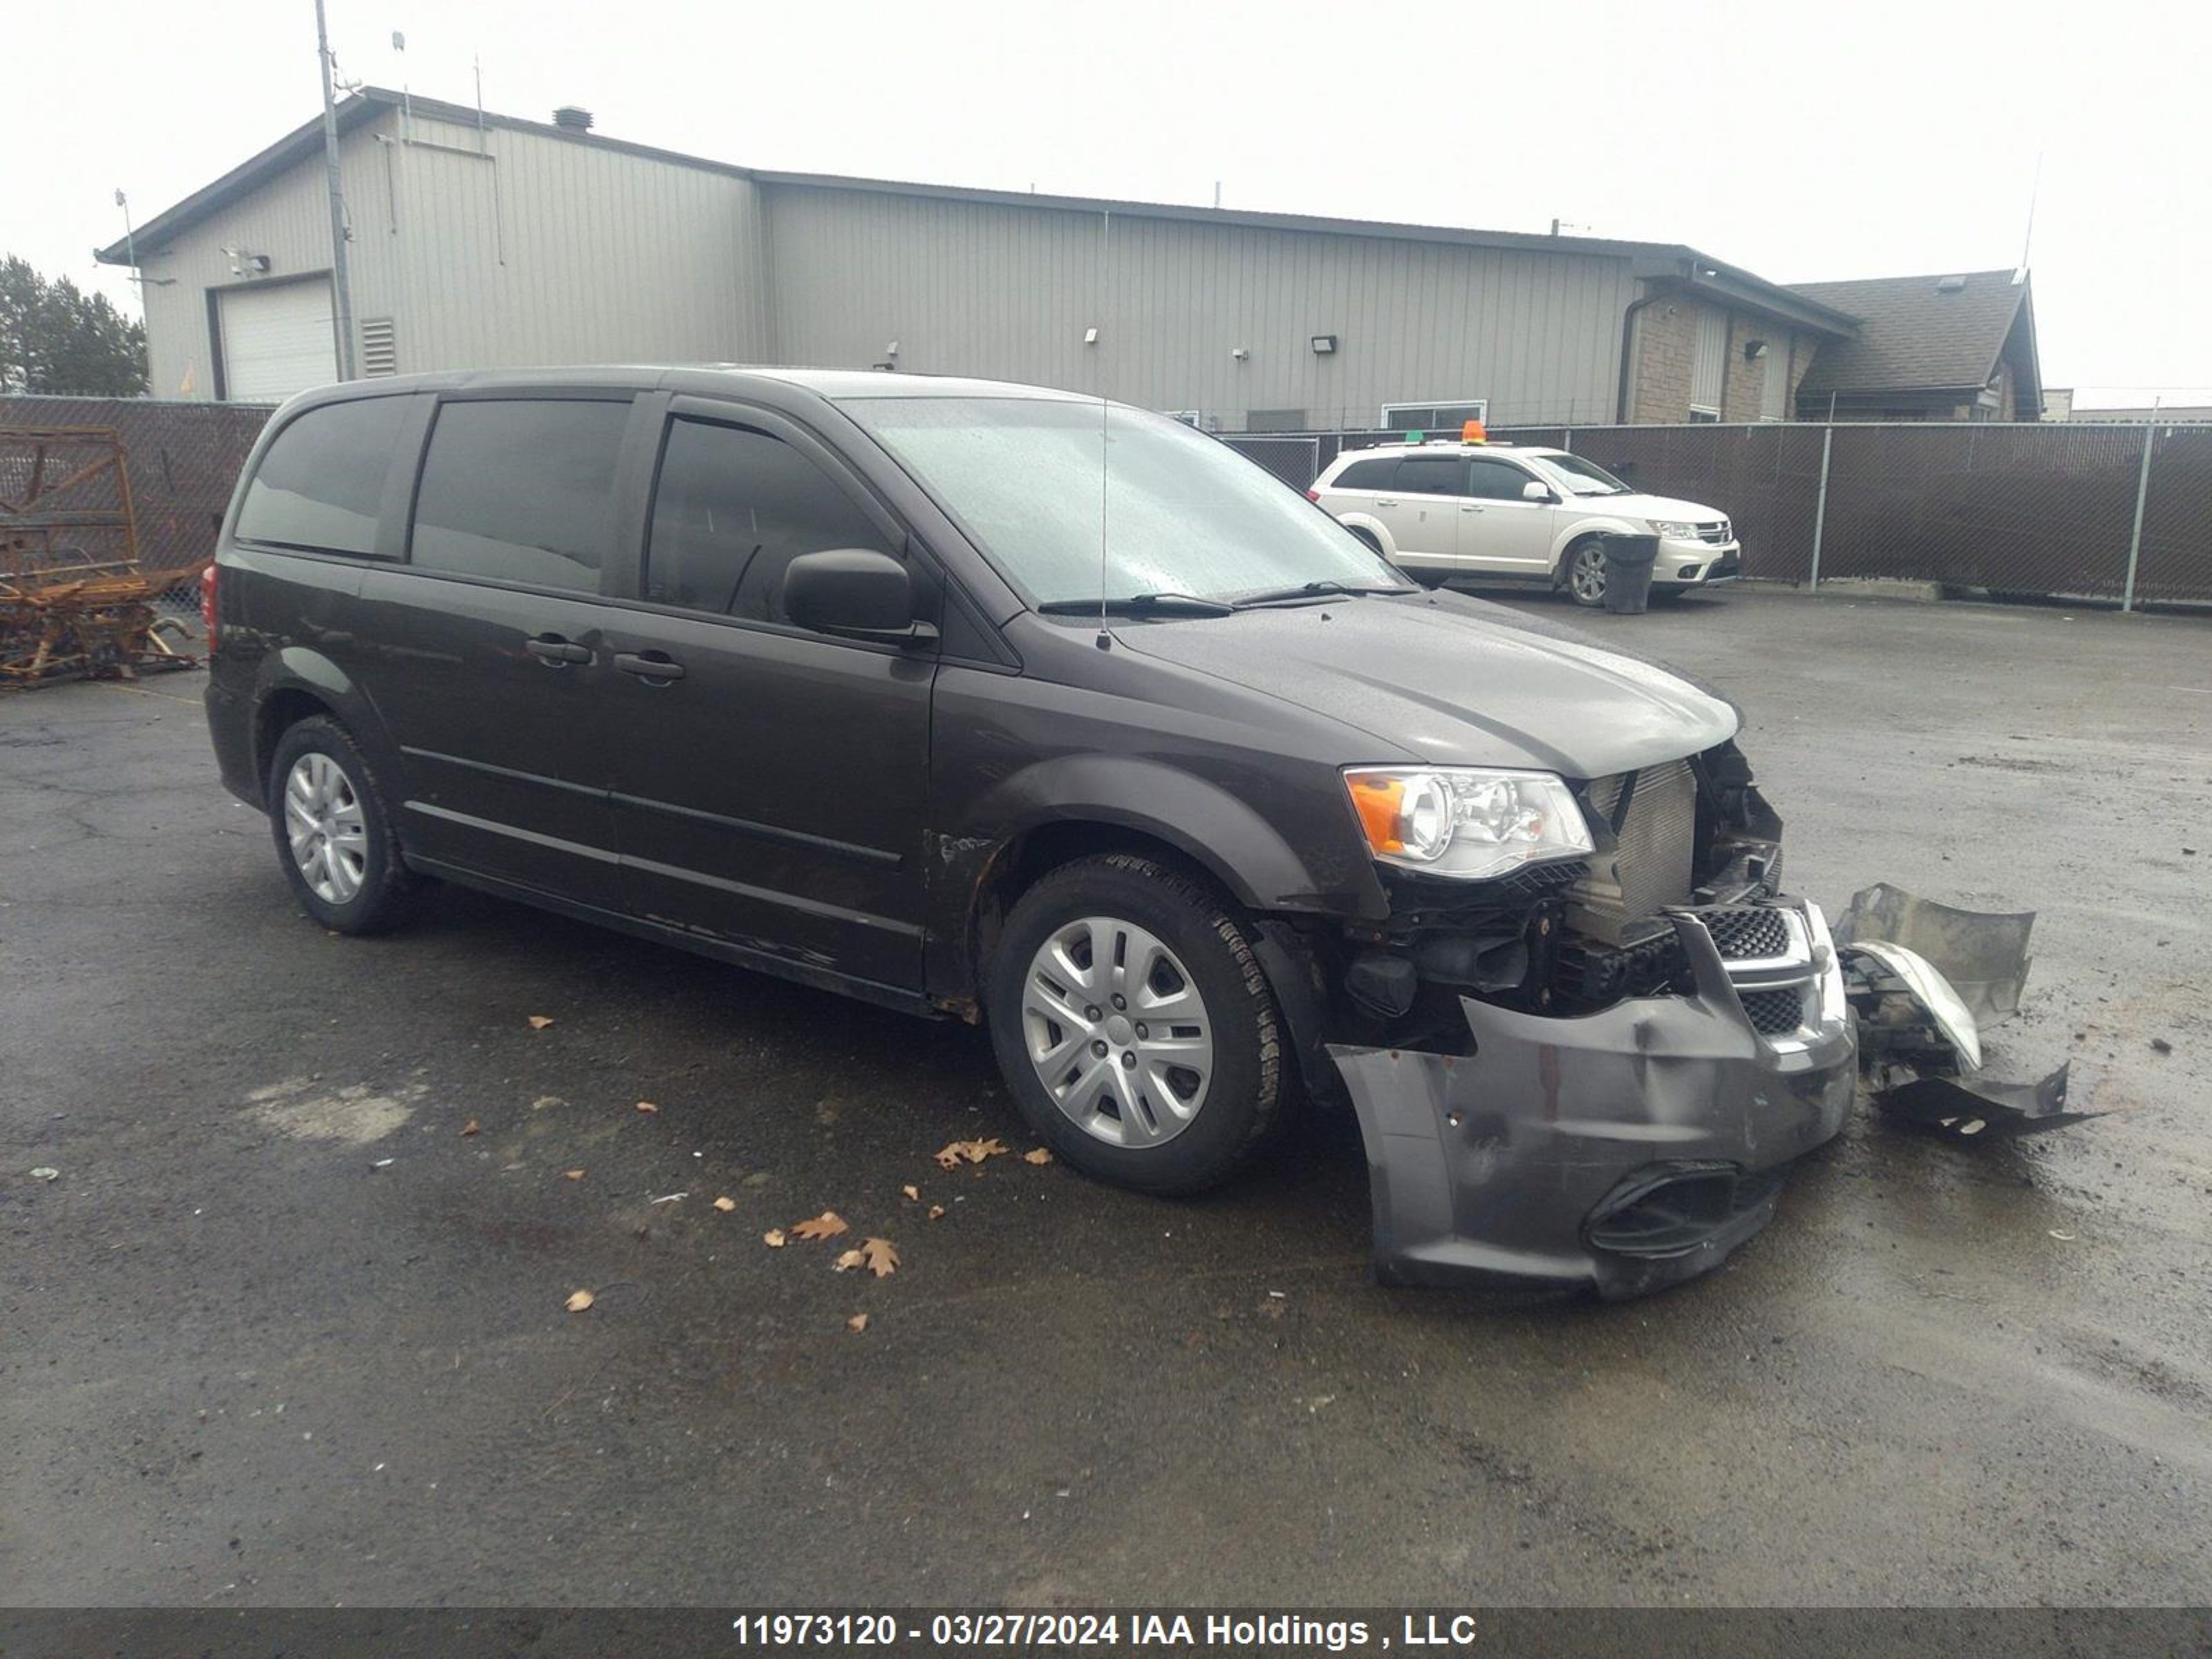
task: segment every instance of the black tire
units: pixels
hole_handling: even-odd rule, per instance
[[[1160,862],[1135,855],[1116,854],[1083,859],[1055,869],[1030,887],[1013,907],[988,969],[986,1007],[994,1051],[1013,1098],[1033,1132],[1068,1164],[1097,1179],[1159,1195],[1187,1195],[1221,1183],[1258,1152],[1284,1116],[1288,1085],[1280,1017],[1245,923],[1212,886]],[[1030,1057],[1024,1003],[1032,960],[1055,933],[1079,919],[1099,916],[1125,921],[1153,934],[1180,962],[1201,1000],[1213,1047],[1212,1071],[1200,1103],[1184,1126],[1155,1145],[1133,1148],[1108,1143],[1062,1112]]]
[[[1559,571],[1559,585],[1574,604],[1583,608],[1602,609],[1604,605],[1603,590],[1601,585],[1594,596],[1586,593],[1577,586],[1574,578],[1575,562],[1588,550],[1596,550],[1601,559],[1603,544],[1601,537],[1590,536],[1583,538],[1569,547],[1562,557]]]
[[[343,726],[327,715],[301,720],[285,731],[276,745],[265,785],[269,816],[280,865],[300,906],[319,924],[335,932],[359,935],[386,931],[404,920],[416,885],[402,860],[383,792],[368,763]],[[318,758],[335,768],[360,822],[359,871],[349,890],[319,891],[294,852],[286,794],[295,768]]]

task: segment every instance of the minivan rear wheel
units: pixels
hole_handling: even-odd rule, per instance
[[[1284,1085],[1279,1012],[1242,920],[1212,887],[1155,860],[1117,854],[1078,860],[1045,875],[1018,901],[1000,938],[989,970],[986,1007],[996,1056],[1017,1103],[1033,1131],[1070,1165],[1100,1179],[1163,1195],[1194,1193],[1225,1180],[1261,1146],[1279,1119]]]
[[[366,761],[342,726],[330,717],[316,715],[286,729],[274,750],[267,781],[266,799],[280,864],[299,903],[314,921],[334,931],[358,935],[382,931],[401,921],[412,885],[398,856],[387,811]]]

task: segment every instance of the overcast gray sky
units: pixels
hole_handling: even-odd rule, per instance
[[[1589,234],[1683,241],[1779,282],[2009,267],[2020,258],[2038,152],[2045,154],[2031,261],[2046,383],[2094,386],[2212,387],[2212,311],[2200,293],[2212,262],[2212,131],[2203,78],[2212,57],[2212,7],[2197,3],[1823,3],[1343,4],[962,0],[887,5],[868,1],[328,0],[342,73],[466,103],[479,56],[488,107],[541,119],[561,101],[592,107],[603,133],[760,167],[1192,203],[1208,202],[1219,179],[1227,206],[1537,231],[1556,216]],[[94,267],[88,249],[120,235],[118,185],[141,222],[317,112],[312,0],[110,0],[98,6],[27,3],[9,9],[10,154],[0,172],[0,247],[136,304],[123,274]]]

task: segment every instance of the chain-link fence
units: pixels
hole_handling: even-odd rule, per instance
[[[1746,576],[1813,585],[1831,578],[1901,578],[1999,593],[2141,603],[2212,603],[2212,426],[2047,422],[1551,427],[1494,429],[1494,441],[1568,448],[1612,471],[1642,492],[1694,501],[1729,515],[1741,540]],[[1300,435],[1223,438],[1301,489],[1344,451],[1405,441],[1406,433],[1369,429]],[[1291,444],[1311,444],[1315,473],[1297,478]]]
[[[197,572],[213,555],[224,512],[244,461],[272,409],[264,405],[115,398],[0,396],[0,428],[108,428],[118,432],[126,453],[139,567],[145,571],[179,571],[180,579],[159,597],[157,609],[198,634]]]

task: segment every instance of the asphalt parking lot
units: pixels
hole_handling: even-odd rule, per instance
[[[2027,1146],[1954,1149],[1859,1119],[1792,1184],[1775,1224],[1717,1275],[1638,1304],[1375,1288],[1366,1276],[1366,1178],[1349,1122],[1318,1121],[1231,1191],[1172,1205],[1033,1164],[977,1031],[918,1023],[475,896],[446,892],[409,933],[368,942],[325,935],[293,908],[260,820],[216,786],[191,676],[9,696],[0,714],[0,1604],[897,1603],[2141,1603],[2203,1601],[2212,1566],[2212,626],[2182,619],[1738,593],[1588,627],[1692,668],[1747,707],[1747,749],[1788,823],[1792,885],[1835,909],[1876,879],[1964,906],[2039,910],[2027,1010],[1992,1040],[1992,1072],[2025,1079],[2071,1057],[2076,1100],[2111,1115]],[[896,1243],[896,1274],[832,1272],[836,1251],[867,1235]],[[950,1140],[999,1135],[1013,1152],[949,1174],[931,1156]],[[836,1243],[762,1239],[829,1208],[852,1224]]]

